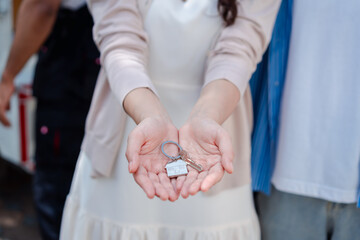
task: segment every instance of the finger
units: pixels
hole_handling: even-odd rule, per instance
[[[5,126],[9,127],[11,125],[10,122],[6,116],[6,110],[4,106],[2,105],[0,105],[0,122]]]
[[[221,153],[221,162],[223,167],[228,173],[232,173],[233,171],[233,163],[234,155],[232,142],[230,137],[228,133],[222,128],[217,132],[217,136],[215,142],[217,146],[218,146]]]
[[[207,191],[214,185],[221,180],[224,174],[224,172],[223,167],[219,164],[217,164],[210,169],[208,174],[203,181],[201,185],[201,191],[205,192]]]
[[[171,178],[170,181],[173,188],[176,193],[176,178]]]
[[[12,94],[14,90],[10,88],[5,88],[5,94],[4,91],[1,97],[0,95],[0,121],[3,125],[8,127],[11,126],[10,122],[6,116],[6,111],[10,109],[10,99]]]
[[[143,134],[135,129],[130,133],[130,134],[128,138],[126,153],[126,157],[129,163],[129,172],[132,173],[136,172],[139,167],[140,164],[139,159],[139,154],[142,146],[145,140]]]
[[[186,179],[186,176],[180,176],[178,177],[177,178],[176,185],[176,189],[179,194],[181,190]]]
[[[199,192],[201,188],[201,184],[205,178],[208,174],[208,171],[201,171],[203,172],[199,173],[197,178],[191,185],[189,189],[189,193],[190,195],[194,195],[198,192]]]
[[[176,187],[177,183],[177,179],[175,178],[171,178],[170,180],[173,188],[177,195],[178,195],[179,191],[178,192]]]
[[[173,187],[169,178],[166,173],[160,173],[158,174],[160,182],[160,183],[166,190],[168,193],[170,202],[171,201],[176,201],[178,199],[178,195],[175,191]]]
[[[189,189],[192,183],[197,179],[198,173],[196,170],[191,170],[186,177],[185,181],[181,190],[181,194],[183,198],[187,198],[189,195]]]
[[[150,172],[149,171],[148,175],[153,184],[155,188],[155,195],[159,197],[161,200],[165,201],[169,199],[169,195],[165,188],[164,188],[162,184],[160,184],[159,176],[157,174]]]
[[[147,196],[147,197],[151,199],[154,198],[155,194],[155,188],[152,182],[148,176],[148,174],[145,168],[141,167],[139,167],[137,172],[134,173],[133,176],[137,184],[143,189]]]
[[[5,107],[6,111],[8,111],[10,110],[10,103],[9,101],[6,105],[6,109]]]
[[[140,165],[139,157],[138,155],[134,155],[130,158],[133,160],[129,161],[128,169],[129,173],[133,173],[136,172]]]

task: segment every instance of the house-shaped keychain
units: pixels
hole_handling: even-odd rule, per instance
[[[180,159],[178,160],[167,163],[165,167],[167,171],[167,174],[169,178],[172,178],[184,175],[187,175],[188,173],[187,167],[187,163],[184,161]]]

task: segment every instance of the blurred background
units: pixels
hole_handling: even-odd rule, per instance
[[[8,114],[12,124],[11,128],[6,128],[0,125],[0,240],[18,240],[27,239],[36,240],[40,239],[34,205],[32,198],[32,174],[34,170],[34,165],[33,161],[34,155],[34,131],[33,127],[35,105],[35,101],[31,96],[31,84],[33,76],[33,72],[36,61],[36,56],[33,56],[22,71],[17,77],[15,81],[16,91],[11,100],[11,109]],[[4,69],[5,62],[8,54],[13,36],[16,15],[21,0],[0,0],[0,69]]]

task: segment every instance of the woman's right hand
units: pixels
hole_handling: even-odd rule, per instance
[[[161,144],[165,141],[170,140],[178,142],[178,130],[172,123],[170,120],[162,117],[148,117],[141,121],[129,135],[128,140],[126,155],[129,162],[129,172],[132,173],[135,180],[141,188],[142,188],[149,198],[156,196],[163,200],[167,200],[174,201],[178,199],[179,195],[176,191],[176,183],[174,178],[170,180],[166,173],[165,166],[169,159],[161,152]],[[169,145],[166,150],[170,154],[176,155],[178,151],[177,147]]]

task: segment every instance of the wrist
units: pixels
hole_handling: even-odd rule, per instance
[[[146,120],[147,119],[155,119],[155,120],[163,122],[165,124],[172,124],[171,118],[165,113],[160,112],[158,113],[153,112],[149,113],[142,113],[137,119],[138,123],[139,123]]]
[[[219,123],[212,118],[209,117],[204,115],[191,115],[186,122],[182,127],[182,129],[191,128],[195,127],[193,126],[198,126],[195,128],[200,128],[206,125],[208,126],[209,124],[212,125],[220,125]]]
[[[171,122],[170,118],[167,113],[165,109],[161,103],[159,99],[150,89],[146,88],[138,88],[133,90],[125,97],[124,102],[124,109],[128,114],[137,124],[148,118],[156,118],[165,120]]]
[[[2,74],[1,79],[2,82],[8,84],[13,84],[14,82],[14,78],[16,77],[5,69]]]
[[[222,116],[216,108],[210,107],[208,103],[210,102],[203,98],[202,99],[198,101],[196,105],[194,107],[188,119],[188,122],[195,121],[202,119],[202,120],[206,119],[214,121],[218,123],[218,124],[222,124]]]
[[[240,93],[236,86],[232,83],[226,80],[220,79],[212,82],[206,85],[203,89],[200,96],[191,113],[190,118],[198,117],[211,119],[221,125],[232,113],[239,101],[240,97]]]

